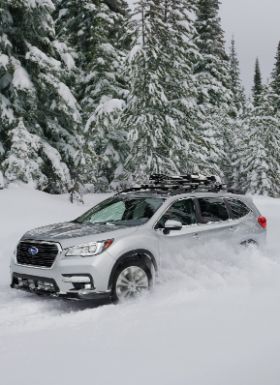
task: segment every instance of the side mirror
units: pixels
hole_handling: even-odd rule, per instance
[[[172,220],[167,220],[164,226],[164,234],[169,234],[171,230],[172,231],[180,231],[182,228],[183,227],[181,222],[180,221]]]

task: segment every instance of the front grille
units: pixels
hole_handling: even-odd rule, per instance
[[[58,254],[59,250],[57,244],[53,243],[35,242],[31,242],[25,241],[27,242],[20,242],[17,248],[17,261],[19,264],[33,266],[38,267],[51,268]],[[38,251],[34,256],[34,250]]]

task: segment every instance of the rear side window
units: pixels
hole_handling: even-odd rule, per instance
[[[251,211],[244,202],[241,201],[236,199],[227,199],[227,202],[230,208],[231,214],[232,219],[237,219],[241,218],[245,216]]]
[[[159,228],[163,228],[167,220],[176,220],[182,223],[183,226],[191,225],[197,223],[195,210],[194,203],[192,199],[187,199],[185,200],[181,200],[174,203],[162,217],[158,223],[157,227]]]
[[[225,221],[229,219],[229,216],[226,205],[223,199],[221,198],[199,198],[198,201],[201,215],[202,223],[217,222]]]

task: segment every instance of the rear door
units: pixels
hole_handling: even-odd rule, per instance
[[[232,231],[233,231],[232,220],[231,221],[229,210],[224,198],[220,196],[214,197],[213,196],[209,197],[197,198],[195,201],[197,209],[198,215],[199,224],[197,229],[197,233],[202,244],[211,241],[229,241],[233,242]]]
[[[255,240],[256,231],[257,225],[257,221],[255,215],[250,207],[249,207],[240,199],[232,197],[227,197],[226,201],[232,221],[231,226],[232,236],[236,244],[240,244],[251,240]]]
[[[167,267],[174,257],[186,253],[189,248],[198,245],[197,224],[197,216],[195,204],[192,198],[184,198],[173,203],[161,217],[155,226],[155,230],[157,234],[159,242],[159,248],[161,260],[161,267]],[[183,226],[181,230],[172,231],[168,234],[164,234],[164,225],[167,220],[175,220],[181,222]]]

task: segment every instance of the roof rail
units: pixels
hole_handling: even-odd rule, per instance
[[[152,174],[149,179],[149,183],[144,185],[137,185],[127,189],[120,191],[123,193],[136,191],[141,192],[150,191],[166,193],[172,194],[176,194],[195,191],[200,192],[204,191],[211,192],[218,192],[226,188],[226,187],[222,182],[220,177],[214,175],[208,176],[197,174],[191,174],[177,175],[173,176],[162,174]]]

